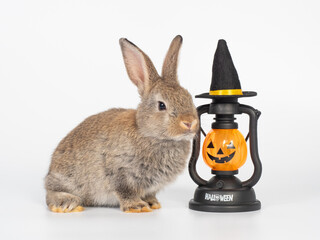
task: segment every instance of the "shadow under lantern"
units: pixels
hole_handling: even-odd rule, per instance
[[[201,127],[198,133],[193,140],[193,146],[191,158],[189,164],[189,173],[194,182],[199,185],[195,191],[194,198],[189,201],[189,208],[194,210],[212,212],[238,212],[259,210],[262,207],[260,201],[256,199],[255,193],[252,187],[259,181],[262,171],[262,166],[258,154],[257,131],[257,122],[261,112],[249,106],[238,103],[238,98],[257,96],[256,92],[242,91],[239,79],[225,40],[219,40],[213,63],[212,74],[212,80],[209,93],[198,95],[195,98],[207,98],[212,99],[211,104],[202,105],[197,108],[200,124],[202,113],[215,114],[215,116],[211,131],[207,135]],[[243,182],[234,176],[245,162],[247,157],[247,146],[246,141],[250,138],[250,154],[254,167],[254,171],[251,177],[247,180]],[[202,149],[202,154],[204,162],[210,167],[213,177],[207,181],[200,177],[196,170],[196,165],[200,151],[200,131],[205,137]],[[234,114],[247,114],[249,117],[249,133],[245,139],[238,129],[238,125],[235,121]]]

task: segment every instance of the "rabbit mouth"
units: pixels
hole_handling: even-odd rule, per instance
[[[192,140],[194,138],[195,134],[195,132],[186,132],[186,133],[179,135],[178,135],[174,137],[172,138],[177,141],[182,140]]]

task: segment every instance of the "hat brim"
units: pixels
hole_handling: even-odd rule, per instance
[[[234,98],[251,97],[256,96],[257,94],[256,92],[250,91],[243,91],[243,95],[210,95],[209,93],[205,93],[198,95],[195,96],[195,98],[207,98],[211,99],[222,98],[230,98],[230,97]]]

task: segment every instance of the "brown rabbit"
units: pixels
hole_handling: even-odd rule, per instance
[[[177,65],[178,55],[182,42],[182,36],[176,36],[172,41],[164,62],[161,77],[157,72],[149,57],[136,46],[124,38],[120,39],[120,43],[127,72],[132,82],[137,86],[141,98],[141,102],[136,110],[130,109],[112,109],[89,117],[67,135],[59,144],[53,154],[50,168],[45,180],[45,186],[47,191],[46,202],[50,210],[54,212],[73,212],[82,211],[84,206],[119,206],[124,212],[148,212],[161,207],[156,197],[156,193],[168,183],[173,181],[184,168],[190,152],[191,141],[199,127],[198,116],[190,94],[179,85],[177,78]]]

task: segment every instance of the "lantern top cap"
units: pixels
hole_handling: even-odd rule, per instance
[[[202,94],[196,96],[196,98],[212,98],[210,99],[219,98],[228,98],[233,97],[231,98],[248,97],[255,96],[258,94],[255,92],[242,91],[240,82],[237,71],[234,65],[226,41],[223,39],[219,39],[217,47],[214,57],[212,69],[212,77],[211,81],[210,92]]]

